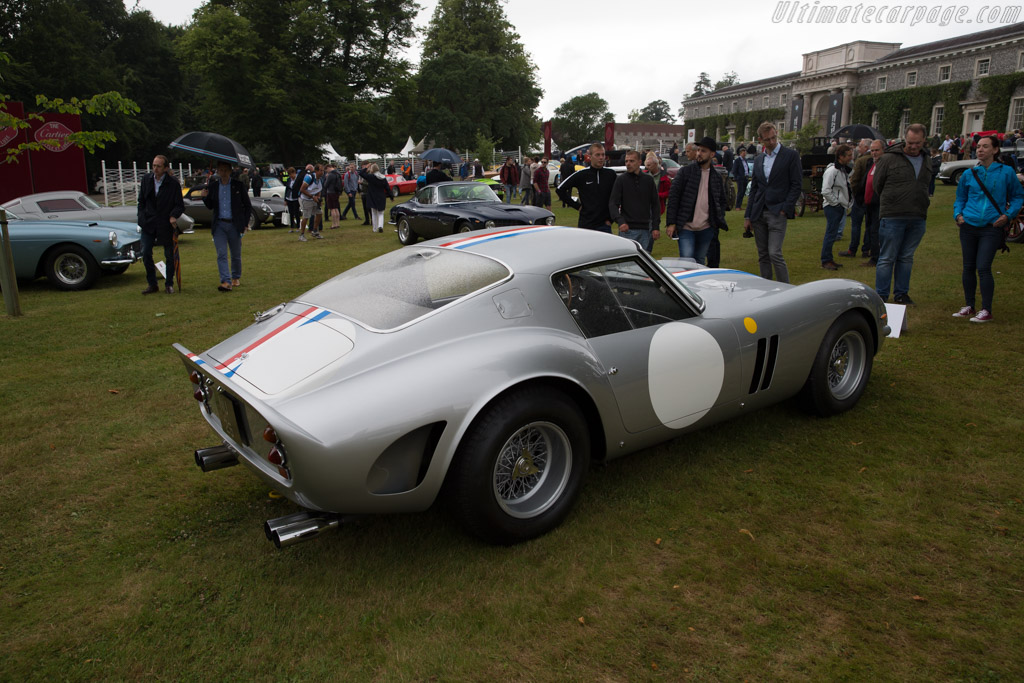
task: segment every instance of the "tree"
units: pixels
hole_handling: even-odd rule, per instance
[[[794,141],[794,147],[802,154],[809,153],[813,145],[814,138],[820,134],[821,128],[817,121],[812,120],[796,131],[790,131],[780,136],[783,141]]]
[[[561,149],[567,149],[577,145],[604,139],[604,123],[615,120],[613,114],[609,111],[607,101],[594,92],[571,98],[555,109],[555,116],[552,123],[553,129],[552,137]]]
[[[96,116],[106,116],[117,113],[129,115],[139,112],[138,104],[112,91],[82,99],[73,97],[66,101],[60,98],[52,98],[42,95],[36,95],[33,100],[40,111],[26,114],[22,117],[15,116],[7,110],[6,103],[11,98],[0,92],[0,130],[9,127],[19,130],[30,128],[32,121],[43,121],[41,113],[50,111],[67,114],[90,114]],[[118,139],[112,131],[83,131],[69,134],[66,138],[68,142],[91,153],[98,148],[104,148],[106,143]],[[26,151],[45,151],[49,145],[56,145],[56,142],[30,140],[13,147],[7,147],[5,158],[0,158],[0,163],[10,163]],[[0,51],[0,64],[6,65],[11,63],[10,56]]]
[[[251,146],[264,145],[277,159],[289,163],[305,162],[320,156],[319,145],[363,131],[363,139],[406,136],[408,131],[393,130],[384,101],[409,77],[409,63],[400,56],[412,36],[416,4],[411,0],[354,1],[350,0],[222,0],[202,6],[177,44],[177,55],[195,93],[195,118],[207,129],[217,130]],[[373,130],[358,129],[361,124],[374,126]]]
[[[707,72],[701,72],[699,77],[694,87],[691,97],[703,96],[712,91],[712,87],[709,76]]]
[[[138,104],[138,116],[130,116],[114,108],[106,110],[102,123],[111,135],[104,141],[110,154],[125,158],[150,156],[158,150],[165,151],[167,143],[179,132],[184,99],[182,85],[172,46],[175,31],[156,22],[148,11],[126,12],[122,0],[11,0],[0,4],[0,40],[13,59],[4,71],[4,86],[10,98],[31,105],[40,91],[66,105],[74,101],[81,103],[83,129],[99,127],[98,101],[89,102],[96,93],[116,92]],[[87,155],[90,172],[95,172],[99,160]]]
[[[660,123],[672,124],[677,120],[671,113],[669,104],[663,100],[656,100],[649,103],[642,109],[638,111],[634,109],[630,114],[629,122]]]
[[[715,83],[713,90],[718,90],[730,86],[738,84],[739,80],[738,74],[734,71],[730,71],[725,73],[722,78]]]
[[[538,137],[535,114],[542,92],[537,84],[536,67],[525,52],[519,35],[513,31],[500,4],[489,0],[440,0],[426,31],[418,81],[416,136],[425,135],[439,145],[462,148],[475,146],[478,134],[506,148],[530,144]]]

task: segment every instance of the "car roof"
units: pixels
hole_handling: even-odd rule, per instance
[[[506,264],[515,272],[537,272],[546,274],[588,262],[627,257],[637,253],[637,242],[604,232],[565,226],[535,226],[526,226],[497,228],[445,237],[423,242],[424,246],[434,246],[467,251],[496,259]]]
[[[41,200],[71,198],[77,198],[84,193],[72,190],[63,190],[61,191],[51,191],[27,195],[19,198],[21,200],[25,202],[32,201],[37,202]]]

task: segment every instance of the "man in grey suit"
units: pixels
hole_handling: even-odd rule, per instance
[[[788,218],[795,218],[795,204],[801,193],[802,183],[801,159],[798,153],[779,144],[775,125],[765,121],[758,128],[757,133],[764,150],[757,156],[754,163],[749,200],[744,219],[744,231],[753,230],[757,250],[761,277],[789,283],[789,275],[782,251]]]

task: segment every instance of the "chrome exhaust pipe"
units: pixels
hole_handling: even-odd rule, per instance
[[[224,445],[219,446],[199,449],[194,452],[195,461],[197,466],[204,472],[208,472],[233,466],[238,464],[237,454],[231,449]]]
[[[279,549],[312,539],[322,534],[338,528],[343,519],[341,515],[309,511],[303,511],[287,516],[269,520],[264,525],[264,530],[268,539]]]

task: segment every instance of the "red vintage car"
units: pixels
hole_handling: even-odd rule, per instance
[[[386,178],[389,184],[391,195],[394,198],[401,194],[414,194],[417,188],[417,183],[415,179],[407,180],[402,174],[387,174]]]

